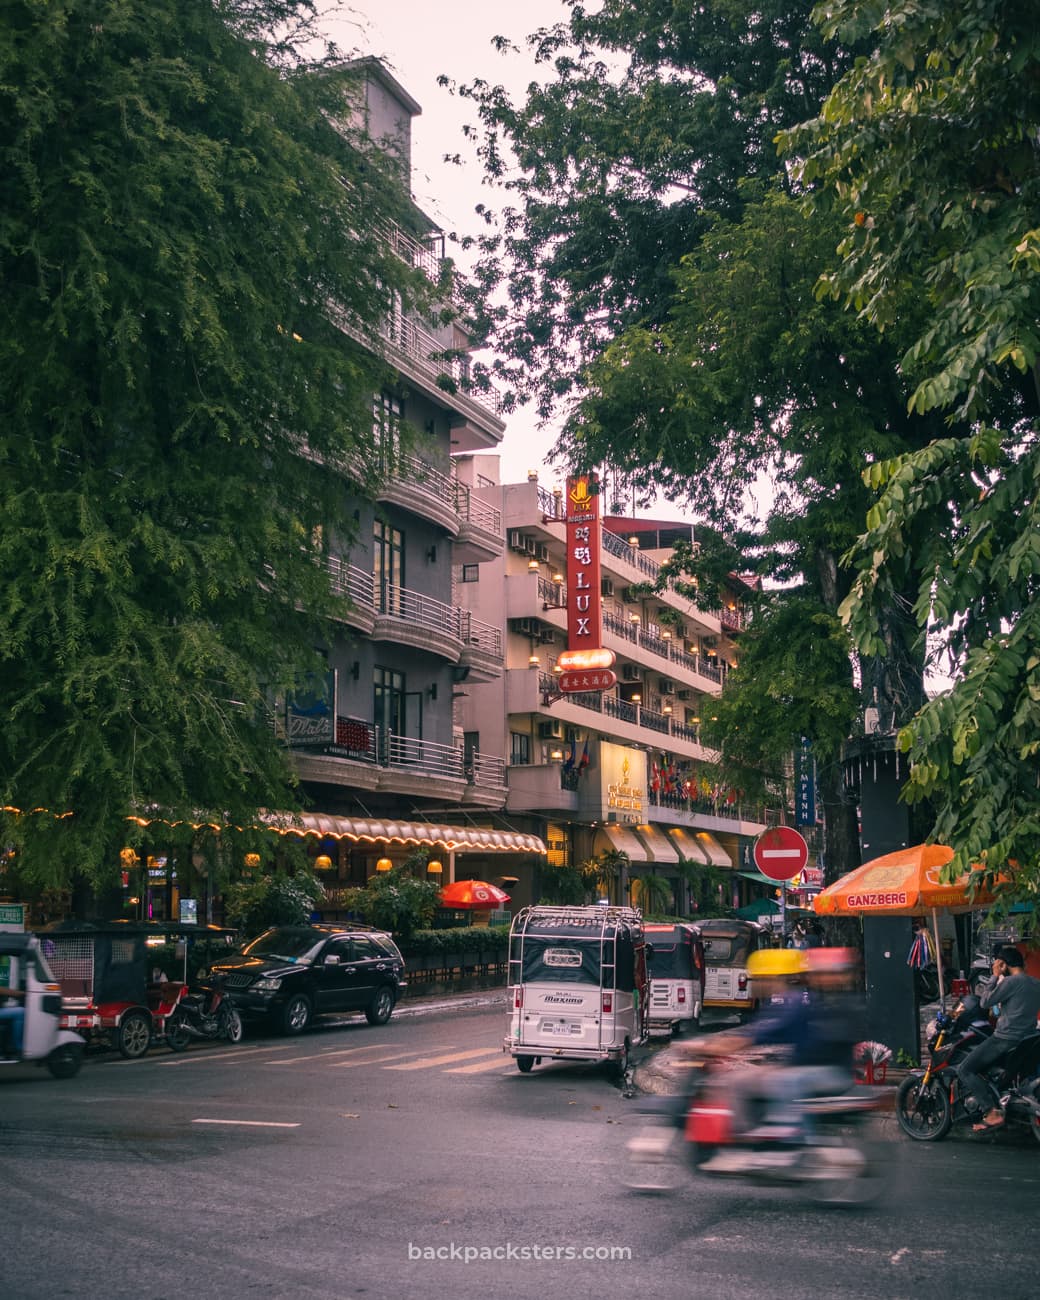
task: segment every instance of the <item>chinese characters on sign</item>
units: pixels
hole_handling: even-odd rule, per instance
[[[608,689],[617,683],[617,676],[612,670],[608,669],[589,671],[565,671],[558,676],[558,688],[563,693],[576,693],[588,691],[598,691]]]
[[[575,650],[600,648],[601,642],[600,535],[598,484],[592,474],[568,478],[566,504],[568,594],[568,649]]]

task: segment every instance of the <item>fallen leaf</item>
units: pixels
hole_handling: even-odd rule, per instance
[[[347,1112],[345,1113],[341,1113],[341,1117],[353,1119],[361,1117],[359,1113]]]
[[[387,1106],[388,1109],[397,1109],[399,1108],[396,1104],[390,1103],[388,1103]]]
[[[599,1105],[594,1105],[590,1108],[594,1111],[599,1111],[603,1108]]]

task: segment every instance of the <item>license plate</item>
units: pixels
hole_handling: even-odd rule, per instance
[[[564,1023],[547,1022],[543,1022],[541,1028],[541,1032],[553,1035],[569,1036],[582,1033],[580,1025]]]

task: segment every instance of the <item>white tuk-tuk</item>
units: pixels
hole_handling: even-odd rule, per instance
[[[650,983],[649,1017],[651,1031],[672,1032],[699,1028],[704,1003],[706,982],[704,950],[696,925],[684,922],[649,924],[644,928],[651,950],[648,960]]]
[[[611,1062],[621,1076],[628,1069],[630,1049],[645,1042],[648,1035],[648,982],[642,913],[629,907],[537,905],[522,909],[511,923],[508,978],[511,1005],[509,1031],[503,1045],[525,1073],[544,1058]]]
[[[50,969],[39,940],[35,935],[17,932],[0,932],[0,987],[12,993],[0,995],[0,1004],[6,1014],[0,1017],[0,1067],[27,1062],[46,1067],[56,1079],[72,1078],[83,1063],[84,1040],[74,1032],[61,1028],[62,1002],[61,990]],[[19,1009],[25,1015],[14,1016]]]

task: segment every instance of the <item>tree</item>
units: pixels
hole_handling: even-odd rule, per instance
[[[889,329],[904,293],[918,294],[929,312],[904,349],[903,363],[916,380],[909,408],[972,422],[916,451],[869,466],[865,480],[878,495],[854,554],[859,576],[842,612],[859,646],[868,654],[878,649],[878,611],[912,583],[912,613],[922,641],[927,634],[956,674],[951,688],[926,705],[900,733],[899,744],[912,760],[907,799],[932,798],[937,808],[935,835],[957,849],[953,871],[976,863],[995,873],[1014,860],[1020,868],[1011,898],[1034,895],[1040,883],[1040,656],[1040,595],[1038,328],[1040,313],[1040,231],[1035,224],[1040,186],[1040,43],[1034,6],[1022,0],[891,3],[847,2],[819,9],[824,31],[871,40],[871,56],[840,79],[816,119],[786,138],[802,176],[814,184],[817,206],[827,205],[845,220],[847,235],[823,288],[881,330]]]
[[[15,846],[22,881],[63,885],[74,871],[116,882],[129,814],[248,829],[260,808],[295,808],[292,774],[266,714],[272,696],[324,670],[317,652],[339,607],[320,562],[324,540],[350,538],[349,500],[371,483],[371,399],[384,370],[356,339],[374,336],[393,292],[410,293],[416,279],[387,251],[379,225],[407,211],[399,170],[351,125],[351,75],[330,56],[306,61],[298,50],[314,35],[312,5],[303,0],[11,0],[0,33],[0,273],[4,321],[0,334],[0,703],[0,802],[24,811],[3,816],[2,843]]]
[[[664,579],[708,609],[735,572],[764,581],[740,663],[701,734],[721,752],[723,776],[745,789],[778,789],[791,751],[808,735],[820,761],[821,797],[827,811],[827,865],[832,876],[858,864],[855,812],[838,763],[843,740],[860,727],[863,703],[876,703],[889,731],[923,702],[923,656],[898,598],[886,611],[884,653],[858,663],[836,613],[851,583],[839,560],[859,532],[871,498],[859,478],[863,463],[925,445],[941,427],[937,419],[907,413],[898,337],[883,338],[813,292],[843,231],[839,218],[804,212],[772,143],[776,132],[816,111],[837,78],[866,46],[854,39],[837,44],[822,40],[801,0],[748,7],[731,3],[637,5],[616,0],[592,15],[575,6],[569,24],[532,37],[540,59],[554,62],[555,79],[531,90],[520,109],[484,82],[467,89],[481,109],[487,169],[524,202],[484,244],[484,288],[490,292],[510,266],[509,299],[489,324],[519,376],[521,393],[534,392],[544,412],[561,401],[568,413],[558,454],[579,469],[606,465],[639,497],[664,489],[715,528],[670,563]],[[744,495],[765,474],[774,496],[762,519],[742,519]],[[909,298],[901,306],[911,322],[918,310]]]

